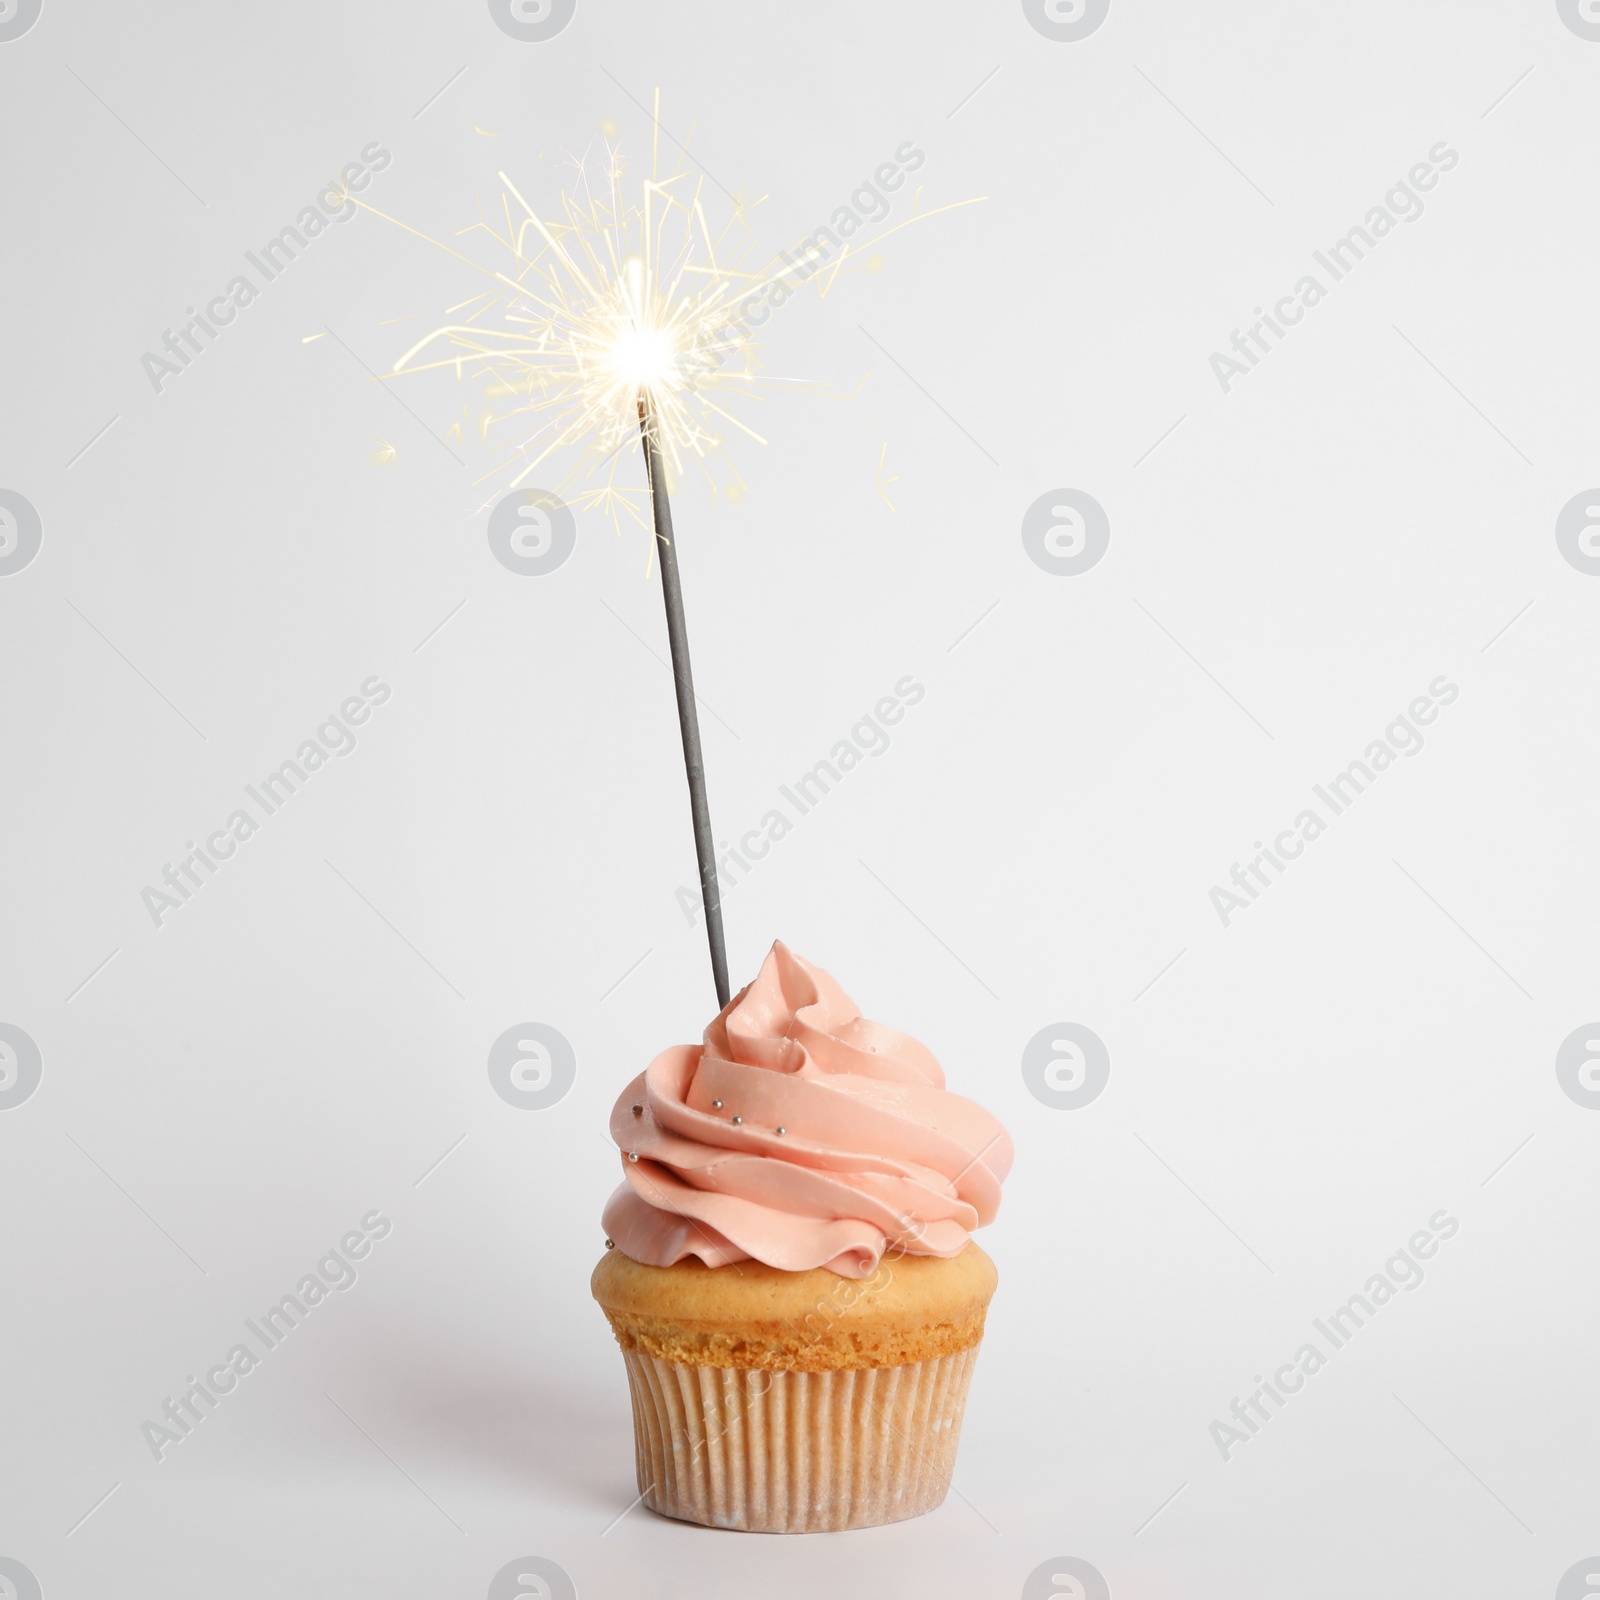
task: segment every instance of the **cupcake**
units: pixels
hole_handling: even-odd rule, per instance
[[[610,1120],[625,1176],[602,1213],[608,1245],[590,1283],[621,1347],[632,1396],[639,1491],[645,1505],[665,1515],[710,1526],[765,1532],[833,1531],[903,1520],[939,1506],[949,1486],[968,1387],[997,1273],[969,1233],[993,1218],[1014,1151],[1001,1124],[975,1104],[946,1090],[939,1062],[916,1040],[866,1020],[830,976],[775,943],[758,976],[706,1029],[703,1045],[669,1048],[621,1093]]]

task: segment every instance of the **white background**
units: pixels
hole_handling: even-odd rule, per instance
[[[0,1120],[0,1549],[56,1596],[479,1596],[514,1557],[557,1561],[583,1596],[1017,1594],[1039,1563],[1069,1554],[1098,1568],[1117,1600],[1551,1595],[1595,1548],[1597,1114],[1561,1092],[1554,1052],[1595,1014],[1597,581],[1561,558],[1556,513],[1598,479],[1593,188],[1600,54],[1546,2],[1188,6],[1121,0],[1088,39],[1052,42],[1014,5],[643,6],[592,0],[548,43],[511,40],[483,6],[45,4],[36,26],[0,48],[5,376],[0,482],[39,509],[43,549],[0,585],[4,842],[0,1017],[37,1041],[43,1081]],[[907,139],[924,149],[922,208],[986,197],[894,236],[881,264],[774,318],[766,364],[848,398],[778,395],[736,455],[742,501],[685,484],[676,509],[718,834],[748,827],[908,672],[927,698],[726,902],[736,986],[777,936],[836,975],[868,1015],[918,1035],[1014,1133],[1019,1159],[986,1246],[1002,1271],[951,1496],[930,1518],[873,1532],[779,1540],[678,1526],[636,1509],[623,1366],[586,1285],[617,1163],[603,1128],[617,1090],[665,1044],[696,1039],[714,1007],[702,938],[674,901],[694,869],[660,603],[643,536],[585,515],[575,555],[550,577],[515,577],[488,550],[482,442],[442,436],[479,395],[441,374],[383,388],[368,379],[477,284],[458,262],[367,215],[329,232],[158,396],[139,359],[373,139],[394,155],[365,198],[435,238],[468,226],[502,166],[547,210],[613,119],[625,157],[647,161],[653,87],[719,218],[738,195],[763,256],[808,234]],[[395,1224],[360,1273],[157,1465],[139,1428],[375,1206]],[[394,693],[334,762],[158,929],[139,895],[372,673]],[[1224,1463],[1207,1429],[1442,1206],[1460,1232],[1288,1408]],[[1224,929],[1207,894],[1443,673],[1460,698],[1283,877]],[[1460,163],[1270,356],[1224,394],[1207,359],[1444,139]],[[1081,1111],[1046,1109],[1023,1086],[1023,1045],[1059,1020],[1094,1029],[1111,1051],[1110,1085]],[[1081,577],[1047,575],[1022,549],[1023,511],[1060,486],[1094,495],[1111,518],[1109,553]],[[514,1110],[489,1085],[490,1042],[533,1019],[573,1042],[577,1083],[553,1109]]]

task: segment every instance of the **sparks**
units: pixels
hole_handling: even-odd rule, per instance
[[[673,478],[698,465],[718,494],[712,461],[721,456],[737,490],[740,481],[723,447],[736,434],[767,442],[738,411],[774,387],[801,384],[763,373],[751,331],[808,280],[824,296],[847,264],[900,229],[973,200],[922,213],[918,193],[913,215],[866,240],[843,242],[821,228],[837,255],[810,241],[753,270],[747,214],[752,201],[736,197],[726,223],[713,232],[703,194],[705,180],[684,169],[659,176],[659,91],[650,177],[631,185],[615,146],[606,144],[604,169],[595,179],[581,161],[571,190],[549,217],[535,210],[504,171],[498,218],[482,216],[458,238],[495,245],[499,264],[486,264],[454,245],[428,240],[480,274],[484,288],[446,313],[453,318],[414,343],[394,364],[391,377],[441,369],[482,381],[484,397],[498,406],[479,430],[500,443],[501,456],[484,476],[517,488],[545,463],[570,450],[561,483],[600,478],[577,498],[616,519],[619,507],[646,521],[632,471],[641,419]],[[352,196],[353,203],[423,239],[428,236]],[[874,271],[883,259],[874,253],[865,264]]]
[[[504,252],[503,267],[486,266],[444,245],[491,280],[490,287],[456,309],[468,314],[428,333],[395,361],[394,375],[444,368],[486,380],[484,394],[504,404],[492,418],[506,452],[489,477],[509,471],[508,487],[517,487],[554,455],[576,446],[580,478],[607,467],[606,482],[586,497],[611,509],[629,492],[614,481],[617,463],[637,440],[641,414],[675,475],[722,454],[725,442],[736,431],[764,444],[764,438],[732,409],[767,386],[785,382],[761,373],[751,335],[755,303],[818,271],[806,250],[759,271],[742,267],[747,248],[731,223],[714,237],[702,199],[703,180],[683,171],[642,181],[636,201],[624,198],[624,168],[609,148],[603,181],[592,189],[584,171],[556,217],[540,216],[503,171],[502,225],[483,220],[464,232],[487,234]]]

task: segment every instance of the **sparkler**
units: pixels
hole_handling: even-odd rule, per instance
[[[489,230],[511,253],[510,272],[487,268],[496,286],[455,310],[472,309],[467,319],[430,332],[395,363],[395,373],[446,367],[491,375],[488,396],[517,402],[500,420],[530,420],[510,450],[513,489],[555,454],[575,445],[584,452],[580,470],[607,469],[606,486],[592,496],[616,508],[627,501],[615,478],[623,446],[636,428],[646,468],[709,949],[719,1007],[730,999],[714,844],[668,487],[668,471],[719,454],[728,427],[765,442],[723,404],[719,391],[751,391],[761,378],[752,369],[748,316],[756,301],[808,267],[804,257],[762,273],[735,267],[725,240],[713,240],[697,181],[691,191],[687,173],[645,181],[639,204],[628,206],[619,193],[621,169],[613,155],[601,196],[567,200],[562,220],[547,223],[502,172],[505,233]]]
[[[764,377],[757,368],[749,329],[808,277],[825,293],[853,251],[847,242],[832,260],[816,242],[757,271],[741,266],[748,248],[733,226],[743,219],[743,204],[714,239],[702,201],[703,181],[683,170],[659,178],[659,92],[650,172],[635,203],[623,198],[621,164],[612,150],[597,194],[580,166],[578,193],[565,197],[559,218],[541,218],[504,173],[501,229],[482,219],[466,233],[485,232],[508,254],[504,269],[484,266],[451,246],[432,241],[491,280],[485,291],[450,309],[464,318],[434,330],[397,360],[394,374],[453,368],[457,377],[486,376],[486,397],[512,403],[484,425],[516,430],[492,476],[509,471],[512,489],[559,452],[578,451],[574,477],[605,479],[578,500],[641,517],[617,477],[635,436],[641,445],[659,563],[707,935],[719,1005],[727,1005],[729,990],[718,881],[668,484],[692,462],[706,472],[732,430],[765,443],[729,406],[783,380]],[[861,252],[895,228],[855,246]]]

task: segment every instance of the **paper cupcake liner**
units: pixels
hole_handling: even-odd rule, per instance
[[[671,1362],[633,1350],[623,1350],[633,1400],[638,1480],[644,1504],[663,1515],[714,1527],[772,1533],[833,1531],[880,1525],[921,1515],[943,1503],[953,1470],[964,1408],[978,1345],[953,1354],[903,1366],[806,1372],[714,1367]]]

